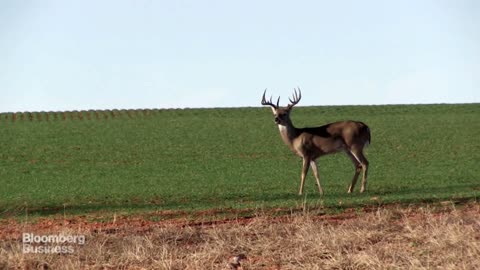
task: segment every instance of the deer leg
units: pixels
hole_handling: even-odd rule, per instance
[[[346,151],[347,155],[349,156],[353,163],[355,168],[355,173],[352,179],[351,185],[349,187],[347,192],[350,193],[352,193],[359,176],[360,173],[362,169],[362,167],[360,163],[354,155],[349,151]]]
[[[309,162],[316,180],[318,190],[321,195],[325,194],[324,193],[322,188],[320,182],[318,171],[317,164],[315,160],[313,160]]]
[[[363,173],[362,178],[362,185],[360,191],[362,194],[366,189],[367,180],[368,168],[369,163],[368,161],[365,157],[362,150],[358,150],[360,151],[351,151],[352,155],[360,162],[362,169]]]
[[[300,186],[299,195],[301,195],[303,194],[305,179],[306,178],[310,163],[308,158],[303,158],[303,162],[301,178],[301,182]]]
[[[368,169],[369,163],[365,157],[363,157],[362,165],[363,170],[362,183],[362,184],[360,192],[363,193],[366,189],[367,179]],[[361,155],[363,156],[363,154]]]

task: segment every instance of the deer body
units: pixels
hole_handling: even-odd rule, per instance
[[[355,135],[362,133],[363,129],[368,128],[364,123],[355,121],[343,121],[333,123],[318,127],[308,128],[296,128],[293,126],[285,128],[279,124],[279,128],[281,136],[284,142],[292,149],[294,153],[301,157],[309,157],[313,159],[316,159],[321,156],[350,149],[355,141]]]
[[[355,173],[351,184],[348,189],[349,194],[352,192],[361,171],[363,171],[361,192],[365,192],[368,167],[368,162],[363,153],[363,148],[370,143],[370,131],[367,125],[361,122],[355,121],[344,121],[332,123],[318,127],[297,128],[293,126],[290,116],[291,109],[300,101],[301,96],[301,92],[295,90],[294,95],[294,100],[289,99],[291,103],[285,108],[278,107],[279,99],[276,106],[270,101],[266,102],[264,93],[262,100],[262,105],[270,105],[275,118],[275,122],[278,126],[282,140],[294,153],[303,159],[302,173],[299,194],[303,193],[305,179],[309,168],[312,167],[319,192],[323,195],[323,190],[320,183],[316,160],[321,156],[344,151],[351,159],[355,167]]]

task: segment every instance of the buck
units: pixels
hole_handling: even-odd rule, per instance
[[[319,175],[317,165],[317,159],[322,156],[343,151],[349,156],[352,161],[355,168],[355,172],[351,183],[348,189],[348,193],[352,193],[360,173],[362,172],[362,180],[360,192],[362,193],[366,190],[368,167],[369,163],[362,150],[371,142],[370,129],[366,124],[356,121],[344,121],[336,122],[317,127],[295,128],[290,118],[290,114],[293,108],[301,100],[301,91],[294,88],[292,99],[289,98],[290,104],[286,107],[282,109],[279,105],[280,97],[278,97],[276,105],[272,103],[272,97],[268,102],[265,97],[266,89],[262,97],[261,105],[270,105],[274,116],[274,121],[278,126],[281,137],[286,145],[297,155],[303,159],[299,195],[303,194],[305,179],[310,166],[311,167],[315,178],[319,193],[323,195],[323,190],[320,183]]]

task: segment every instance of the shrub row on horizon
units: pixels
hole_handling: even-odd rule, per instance
[[[162,109],[129,109],[121,110],[114,109],[112,110],[94,110],[52,111],[44,112],[46,111],[34,112],[14,112],[0,113],[0,122],[31,121],[42,121],[73,120],[82,120],[105,119],[112,119],[126,117],[130,118],[151,116],[161,111]],[[173,110],[171,109],[163,109],[164,110]]]

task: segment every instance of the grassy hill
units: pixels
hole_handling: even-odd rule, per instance
[[[0,215],[5,216],[29,213],[48,214],[68,212],[81,213],[100,210],[111,211],[175,210],[192,211],[211,209],[294,209],[306,204],[312,207],[336,208],[386,203],[413,203],[421,201],[460,200],[478,199],[480,193],[480,104],[451,105],[332,106],[324,107],[300,107],[293,109],[292,120],[297,127],[322,125],[334,121],[350,119],[363,121],[369,125],[372,135],[372,142],[365,152],[370,164],[368,192],[350,194],[345,193],[354,173],[352,163],[344,153],[319,158],[320,175],[325,192],[323,197],[316,192],[313,175],[309,174],[306,183],[306,196],[297,196],[302,161],[292,154],[281,140],[269,108],[193,109],[21,113],[0,113]]]

